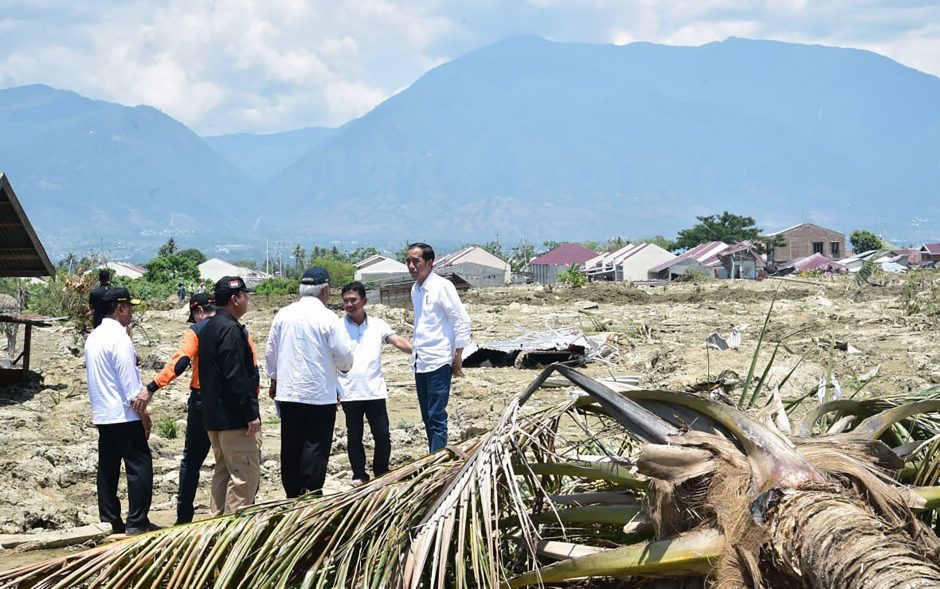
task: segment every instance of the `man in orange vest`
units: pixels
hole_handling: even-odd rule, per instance
[[[196,293],[191,295],[189,303],[190,311],[188,322],[192,324],[184,333],[180,346],[157,376],[146,387],[150,395],[169,384],[184,372],[188,366],[192,366],[192,372],[183,457],[181,462],[177,503],[177,525],[192,522],[194,514],[194,502],[199,480],[200,469],[210,449],[210,441],[203,422],[198,363],[198,335],[207,322],[216,313],[215,301],[209,293]],[[254,354],[254,344],[249,335],[249,343]]]

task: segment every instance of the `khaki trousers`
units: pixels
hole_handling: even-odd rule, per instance
[[[208,431],[215,458],[215,467],[211,487],[210,513],[214,516],[232,513],[240,508],[254,504],[260,481],[260,453],[262,436],[260,432],[253,436],[246,436],[246,428],[236,430]]]

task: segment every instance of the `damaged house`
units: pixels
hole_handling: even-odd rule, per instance
[[[558,276],[573,264],[583,267],[586,262],[597,257],[598,253],[577,243],[565,243],[533,259],[530,263],[530,268],[534,282],[549,285],[558,283]]]
[[[772,268],[781,268],[796,260],[818,254],[833,260],[838,260],[845,257],[845,237],[843,233],[810,223],[802,223],[767,235],[771,238],[775,238],[768,246],[768,265]]]
[[[720,276],[723,267],[718,255],[729,248],[729,244],[719,241],[712,241],[697,246],[668,261],[653,267],[648,272],[648,278],[652,280],[673,280],[690,272],[695,272],[709,277],[716,278]]]
[[[749,242],[741,242],[727,248],[717,255],[722,267],[719,271],[719,278],[742,279],[757,279],[760,274],[765,272],[765,259],[756,246]]]
[[[433,268],[440,274],[456,274],[474,287],[503,286],[509,283],[511,278],[511,268],[508,262],[477,246],[469,246],[435,259]]]
[[[627,245],[613,252],[602,254],[585,263],[585,272],[591,281],[642,281],[647,279],[648,271],[653,267],[675,259],[676,255],[653,243],[636,243]]]

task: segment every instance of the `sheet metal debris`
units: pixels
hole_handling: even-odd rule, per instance
[[[616,348],[606,343],[606,336],[599,338],[589,338],[576,328],[565,328],[540,332],[532,332],[516,338],[470,345],[463,352],[463,365],[467,367],[494,367],[515,366],[519,368],[530,368],[544,366],[557,362],[573,365],[581,365],[594,361],[607,362],[607,358],[617,352]]]
[[[741,335],[739,330],[736,326],[727,337],[723,336],[717,332],[714,332],[707,336],[705,340],[705,344],[710,347],[723,351],[730,349],[734,349],[739,347],[741,342]]]

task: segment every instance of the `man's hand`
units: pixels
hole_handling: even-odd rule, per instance
[[[272,400],[276,398],[276,382],[278,382],[274,379],[271,379],[270,383],[269,392],[269,396]]]
[[[452,366],[452,373],[454,377],[463,377],[462,364],[462,348],[456,350]]]
[[[145,433],[145,439],[149,440],[150,434],[151,436],[153,422],[151,417],[149,413],[145,411],[139,413],[141,420]]]
[[[259,417],[247,424],[246,436],[253,436],[258,433],[261,429],[261,421]]]
[[[131,402],[131,408],[142,417],[145,412],[148,405],[152,398],[152,394],[147,390],[146,386],[143,386],[138,394]]]

